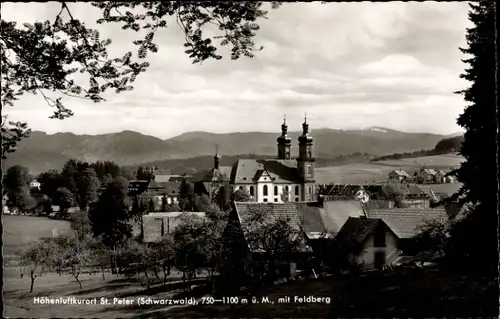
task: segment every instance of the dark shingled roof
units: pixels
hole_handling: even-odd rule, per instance
[[[321,216],[324,224],[327,231],[331,233],[338,233],[345,223],[350,217],[360,217],[365,216],[365,212],[360,202],[355,200],[346,200],[344,201],[325,201],[323,204],[323,209],[320,209]]]
[[[369,237],[376,228],[384,223],[381,219],[361,218],[357,218],[349,217],[348,219],[336,237],[336,241],[345,243],[350,244],[363,244],[365,240]]]
[[[266,220],[271,222],[280,220],[281,219],[287,219],[291,228],[298,231],[302,230],[300,219],[296,207],[293,203],[267,203],[245,202],[235,202],[234,204],[235,210],[244,233],[242,234],[247,238],[248,234],[248,229],[251,228],[252,217],[263,212],[265,213]],[[260,249],[249,247],[252,252],[258,252]],[[310,246],[305,246],[306,251],[310,251]],[[304,242],[305,244],[305,237]]]
[[[321,208],[318,203],[304,202],[293,202],[296,208],[304,231],[307,237],[311,239],[315,238],[319,238],[323,236],[327,236],[326,232],[326,228],[323,221],[321,213],[322,206]]]
[[[418,227],[425,224],[426,221],[431,221],[433,220],[438,222],[445,223],[448,219],[446,211],[444,208],[438,208],[434,209],[428,208],[424,209],[414,208],[397,208],[395,209],[373,210],[368,210],[367,214],[369,218],[382,219],[393,232],[400,238],[410,238],[416,235],[418,231]]]
[[[300,180],[297,168],[297,160],[267,160],[245,159],[240,159],[233,165],[230,178],[231,183],[242,184],[248,183],[249,184],[253,184],[258,171],[262,171],[266,170],[270,175],[274,182],[279,183],[300,183]]]

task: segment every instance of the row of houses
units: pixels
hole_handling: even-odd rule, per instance
[[[414,173],[412,176],[404,170],[400,169],[394,170],[388,174],[389,180],[396,180],[402,182],[407,182],[412,181],[416,183],[423,184],[435,184],[452,183],[456,183],[457,181],[456,177],[448,175],[448,173],[442,170],[438,170],[426,168],[423,168],[419,171]]]
[[[359,200],[338,200],[330,201],[320,197],[319,201],[309,202],[269,203],[247,202],[239,202],[233,203],[224,234],[232,239],[233,246],[231,250],[238,254],[243,252],[249,256],[263,254],[262,248],[251,245],[247,238],[248,234],[247,230],[251,228],[252,218],[255,214],[264,212],[265,218],[269,220],[283,218],[287,220],[291,226],[302,233],[307,247],[305,253],[316,253],[322,249],[325,239],[345,244],[347,248],[351,245],[362,248],[349,253],[349,260],[363,270],[378,269],[386,265],[395,263],[398,258],[412,253],[410,249],[410,239],[418,233],[419,226],[423,225],[428,221],[444,223],[464,214],[464,209],[469,207],[407,208],[367,209]],[[139,235],[142,230],[145,243],[159,241],[163,235],[171,233],[182,220],[183,213],[151,213],[143,216],[143,229],[135,223],[134,234]],[[204,219],[204,212],[183,214],[193,214]],[[233,240],[240,235],[241,241]]]

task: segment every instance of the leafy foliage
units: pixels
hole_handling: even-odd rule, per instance
[[[150,64],[145,60],[149,52],[158,53],[158,45],[154,42],[156,33],[159,29],[167,27],[167,18],[172,16],[185,35],[185,51],[194,63],[200,63],[208,59],[221,59],[211,38],[205,36],[204,29],[209,25],[215,25],[223,33],[215,37],[221,46],[231,45],[231,59],[237,59],[241,56],[252,57],[256,46],[252,39],[259,27],[256,21],[265,17],[267,12],[262,9],[263,2],[187,2],[181,1],[159,2],[95,2],[91,5],[102,10],[102,16],[96,23],[117,23],[122,25],[122,29],[136,31],[144,30],[147,32],[143,40],[137,40],[133,42],[138,48],[137,55],[138,61],[134,61],[132,52],[127,52],[121,57],[113,58],[109,57],[108,48],[112,39],[102,39],[98,30],[87,28],[79,19],[75,18],[65,2],[61,2],[61,9],[53,21],[36,22],[32,24],[25,23],[22,28],[12,21],[1,20],[0,48],[2,68],[1,75],[1,106],[12,105],[24,93],[41,94],[48,105],[55,109],[51,118],[64,119],[73,115],[72,111],[64,106],[61,96],[88,98],[96,103],[104,100],[103,94],[111,89],[118,93],[134,89],[132,85],[138,75],[146,70]],[[2,124],[2,157],[13,151],[16,144],[30,133],[26,123],[12,123],[8,127]],[[88,85],[77,83],[74,78],[76,74],[85,74],[88,78]],[[50,91],[59,93],[57,97],[49,95]],[[273,8],[279,7],[279,2],[273,2]],[[64,19],[64,12],[69,18]]]
[[[68,209],[76,205],[76,200],[72,192],[68,189],[64,187],[59,187],[56,191],[53,201],[54,204],[59,206],[60,208],[58,215],[59,218],[63,218],[67,217],[68,213]]]
[[[498,219],[497,212],[497,196],[498,186],[495,174],[497,153],[496,140],[497,133],[496,112],[496,68],[495,21],[496,5],[494,1],[488,0],[483,0],[470,5],[469,19],[474,25],[466,32],[467,48],[461,48],[462,53],[469,55],[464,61],[470,66],[459,76],[469,81],[471,86],[459,92],[469,104],[465,108],[464,112],[459,116],[457,123],[466,130],[460,152],[465,158],[459,169],[454,172],[463,186],[450,200],[458,200],[476,205],[475,211],[456,224],[451,231],[451,246],[455,252],[450,252],[458,261],[454,264],[463,266],[474,267],[497,267],[498,259],[497,243],[498,245],[497,230]]]
[[[77,174],[76,179],[76,184],[78,191],[78,202],[80,209],[87,211],[89,205],[97,200],[98,192],[100,186],[100,182],[98,178],[96,173],[93,168],[87,168]]]
[[[45,266],[47,266],[51,252],[51,247],[48,243],[43,241],[39,241],[34,243],[27,249],[21,253],[21,265],[26,268],[30,275],[31,283],[30,288],[30,292],[33,292],[35,279],[39,273],[43,272]]]
[[[25,211],[29,201],[29,190],[28,186],[30,182],[30,177],[26,168],[18,165],[9,168],[6,173],[3,177],[2,182],[2,195],[7,195],[7,201],[6,203],[9,208],[15,208],[21,211]]]
[[[234,202],[247,202],[251,200],[251,196],[249,192],[246,188],[241,188],[243,189],[238,189],[234,192],[233,192],[231,200]]]
[[[131,227],[128,222],[131,217],[128,208],[128,200],[127,193],[128,181],[118,176],[114,181],[108,184],[106,188],[99,197],[98,201],[95,204],[89,211],[89,217],[92,227],[95,236],[103,235],[103,240],[107,247],[115,247],[121,243],[127,238],[131,238]]]
[[[7,123],[7,116],[3,116],[2,119],[1,127],[0,127],[2,139],[2,159],[6,159],[8,153],[14,152],[17,144],[24,138],[28,138],[32,130],[27,127],[27,123],[8,121]]]

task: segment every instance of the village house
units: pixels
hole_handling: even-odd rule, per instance
[[[398,170],[394,170],[389,173],[389,180],[396,180],[400,182],[402,182],[407,181],[411,179],[411,177],[406,171],[399,169]]]
[[[447,223],[449,219],[446,211],[444,207],[439,207],[437,208],[428,208],[424,209],[408,208],[386,209],[385,210],[377,209],[367,210],[367,217],[373,219],[381,219],[394,233],[398,238],[397,247],[406,255],[411,255],[416,253],[411,246],[413,237],[419,233],[420,227],[424,225],[428,222]]]
[[[287,134],[288,127],[285,120],[282,126],[282,134],[277,138],[278,146],[278,159],[268,160],[241,159],[236,162],[232,168],[230,178],[230,184],[233,192],[239,189],[247,189],[251,196],[253,202],[275,202],[273,203],[308,201],[312,201],[316,200],[316,193],[314,165],[315,160],[312,155],[313,139],[309,134],[309,126],[306,119],[303,124],[303,132],[299,139],[299,157],[295,159],[291,159],[291,139]]]
[[[308,244],[302,232],[302,228],[299,216],[293,203],[269,203],[247,202],[235,202],[229,216],[227,225],[224,232],[225,244],[229,252],[228,259],[233,264],[235,279],[239,276],[244,276],[248,262],[257,262],[264,258],[267,252],[267,248],[263,241],[265,241],[265,234],[260,232],[259,226],[277,221],[281,219],[285,220],[294,232],[291,236],[299,236],[297,239],[300,243],[295,251],[288,255],[288,261],[282,260],[282,275],[293,277],[297,269],[302,269],[307,266],[301,263],[312,253],[312,249]]]
[[[391,264],[399,256],[400,252],[397,245],[398,239],[397,235],[388,227],[382,219],[375,219],[363,217],[350,217],[335,238],[335,242],[339,244],[347,251],[347,259],[350,265],[357,267],[361,270],[380,270],[386,265]]]

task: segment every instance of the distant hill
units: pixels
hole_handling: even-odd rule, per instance
[[[267,157],[276,155],[276,139],[280,133],[253,132],[220,134],[204,132],[189,132],[166,140],[132,131],[95,135],[79,135],[71,133],[46,134],[45,132],[34,131],[29,138],[22,141],[17,151],[11,154],[3,164],[4,169],[17,163],[27,167],[35,174],[53,168],[59,169],[69,157],[85,161],[109,160],[125,166],[158,161],[191,158],[207,155],[208,160],[214,153],[216,144],[219,144],[219,153],[224,156],[241,156],[241,154],[256,154]],[[375,156],[399,152],[406,152],[432,148],[446,136],[426,133],[409,133],[377,127],[367,129],[351,130],[337,130],[325,128],[311,131],[311,135],[315,138],[314,157],[326,159],[357,152],[371,154]],[[293,139],[292,156],[296,156],[298,150],[297,139],[301,132],[290,132],[289,136]]]

